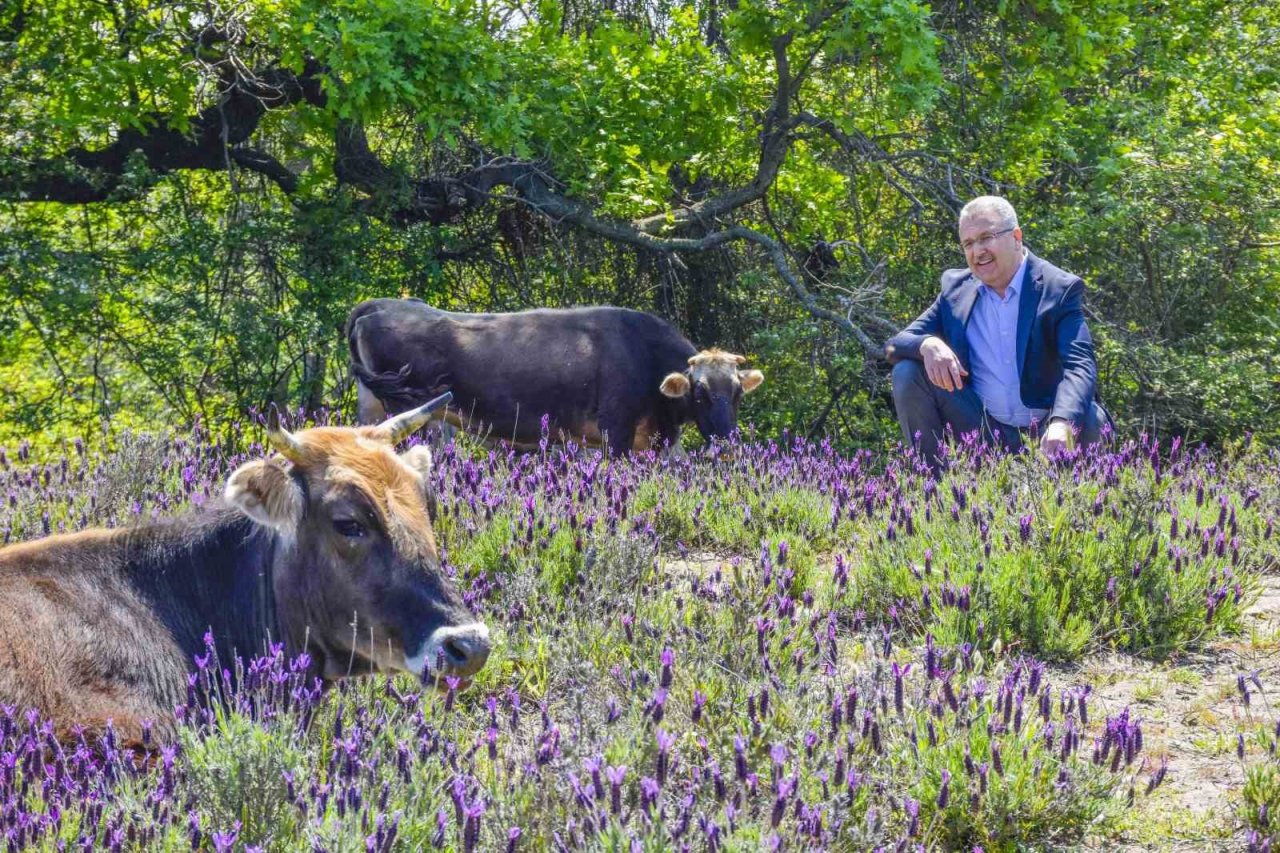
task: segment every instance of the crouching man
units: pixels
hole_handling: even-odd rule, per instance
[[[939,446],[948,425],[955,436],[978,430],[984,439],[1016,450],[1037,439],[1041,450],[1047,453],[1098,441],[1110,417],[1096,398],[1097,366],[1083,307],[1084,281],[1032,254],[1024,247],[1016,213],[1007,199],[986,195],[969,202],[959,214],[958,235],[968,268],[948,270],[941,277],[941,293],[926,311],[886,343],[886,354],[893,367],[893,392],[898,419],[908,445],[917,443],[921,454],[935,470],[940,465]]]

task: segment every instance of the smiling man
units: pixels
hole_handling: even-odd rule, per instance
[[[1046,454],[1097,441],[1109,416],[1096,399],[1097,370],[1092,341],[1083,313],[1084,281],[1025,250],[1015,210],[1006,199],[985,195],[968,203],[959,214],[958,235],[968,268],[948,270],[941,277],[941,294],[924,313],[886,343],[886,354],[893,367],[893,392],[899,421],[908,444],[918,441],[920,452],[933,467],[939,466],[939,446],[948,425],[955,436],[980,429],[984,438],[1018,450],[1034,435]]]

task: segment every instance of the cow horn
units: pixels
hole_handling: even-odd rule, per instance
[[[380,425],[380,431],[383,437],[391,443],[396,444],[430,421],[435,410],[447,405],[452,399],[452,392],[446,392],[419,407],[388,419]]]
[[[268,413],[266,438],[269,445],[291,461],[300,462],[304,455],[304,450],[301,441],[281,426],[279,412],[276,406],[272,404],[269,409]]]

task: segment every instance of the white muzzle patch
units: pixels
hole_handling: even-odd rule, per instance
[[[481,669],[488,657],[490,649],[490,631],[484,623],[477,622],[468,625],[438,628],[431,634],[415,654],[405,656],[405,669],[425,680],[452,674],[469,677]]]

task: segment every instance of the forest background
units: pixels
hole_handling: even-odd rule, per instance
[[[953,230],[958,207],[976,194],[1002,193],[1017,206],[1030,249],[1085,278],[1103,395],[1123,428],[1217,443],[1245,432],[1280,439],[1280,4],[1209,1],[1046,0],[917,3],[912,0],[543,0],[235,0],[12,0],[0,6],[0,444],[102,435],[123,428],[232,421],[269,402],[312,408],[349,405],[353,397],[341,325],[351,305],[371,295],[406,295],[463,311],[606,303],[650,310],[673,321],[696,343],[746,353],[769,377],[742,412],[763,433],[826,434],[841,446],[882,446],[897,439],[880,343],[933,300],[941,270],[964,265]]]

